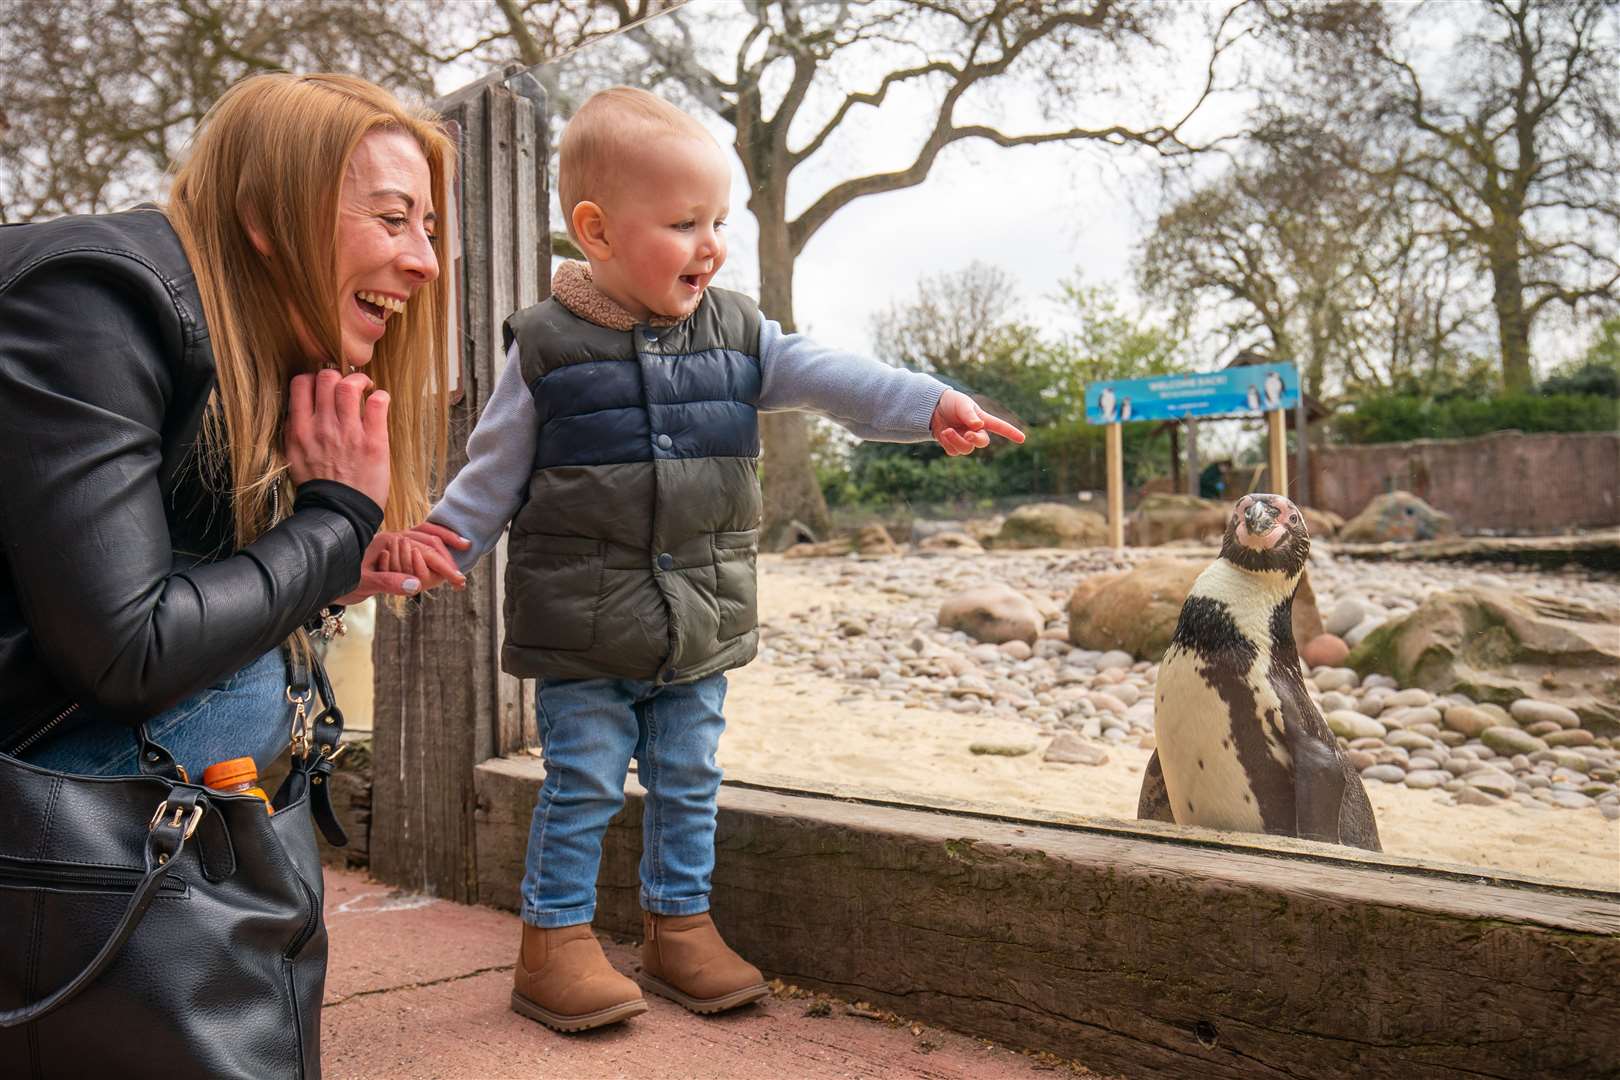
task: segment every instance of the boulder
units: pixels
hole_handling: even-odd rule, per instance
[[[950,597],[942,604],[937,617],[938,624],[946,629],[959,630],[978,641],[996,645],[1007,641],[1020,640],[1032,646],[1037,639],[1045,621],[1039,609],[1025,594],[1006,586],[994,585],[969,590]]]
[[[901,550],[884,526],[879,523],[861,527],[855,542],[855,548],[863,555],[900,555]]]
[[[1391,676],[1403,687],[1421,687],[1439,694],[1460,693],[1483,706],[1508,707],[1525,698],[1560,705],[1576,714],[1584,727],[1601,736],[1620,736],[1620,635],[1613,629],[1620,620],[1620,610],[1516,593],[1508,590],[1473,586],[1432,595],[1405,617],[1388,621],[1368,635],[1352,652],[1347,663],[1364,675],[1375,672]]]
[[[798,542],[787,548],[782,554],[784,558],[796,559],[801,558],[834,557],[848,555],[855,551],[855,537],[842,537],[827,541],[815,542]]]
[[[1080,647],[1099,651],[1122,650],[1139,659],[1160,660],[1172,637],[1184,599],[1207,562],[1165,558],[1141,563],[1128,572],[1092,575],[1079,581],[1068,602],[1069,642]],[[1295,599],[1292,619],[1297,648],[1303,648],[1306,642],[1321,634],[1321,618],[1306,573]]]
[[[1037,503],[1020,507],[1007,516],[994,540],[994,547],[1015,549],[1030,548],[1083,548],[1103,546],[1107,543],[1107,522],[1097,513],[1057,503]]]
[[[1081,581],[1069,598],[1069,642],[1083,648],[1099,651],[1121,650],[1141,659],[1158,660],[1169,645],[1184,601],[1195,579],[1205,569],[1206,562],[1174,559],[1154,559],[1121,574],[1096,575]]]
[[[1231,509],[1230,505],[1183,494],[1151,494],[1143,498],[1127,522],[1133,546],[1154,546],[1170,542],[1188,540],[1215,545],[1220,543]]]
[[[948,533],[965,533],[965,527],[962,522],[950,520],[933,520],[918,518],[912,520],[909,539],[911,543],[920,545],[924,540],[937,535]]]
[[[1349,542],[1386,542],[1428,540],[1458,535],[1454,520],[1408,491],[1396,491],[1374,497],[1358,515],[1339,530],[1337,540]]]
[[[980,543],[964,532],[956,531],[947,531],[929,534],[921,539],[914,541],[918,552],[931,552],[973,554],[983,553],[984,549]]]

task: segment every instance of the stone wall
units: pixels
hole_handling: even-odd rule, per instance
[[[1454,518],[1464,533],[1549,534],[1569,530],[1620,526],[1620,435],[1608,433],[1533,434],[1506,431],[1471,439],[1440,440],[1314,449],[1312,459],[1312,505],[1352,518],[1375,496],[1389,490],[1407,489]]]

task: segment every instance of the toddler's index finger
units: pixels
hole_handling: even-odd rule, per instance
[[[1006,421],[987,413],[984,416],[984,428],[1015,443],[1022,443],[1026,440],[1024,433],[1019,429]]]

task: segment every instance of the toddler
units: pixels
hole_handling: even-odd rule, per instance
[[[512,1008],[559,1031],[577,1031],[619,1021],[647,1009],[638,986],[612,970],[590,928],[603,832],[619,808],[631,758],[646,790],[640,900],[644,910],[643,985],[695,1012],[713,1014],[766,996],[762,974],[724,944],[708,914],[726,676],[757,652],[755,565],[761,519],[758,412],[800,408],[830,417],[863,438],[904,442],[933,437],[953,455],[987,445],[990,431],[1021,442],[1022,433],[928,376],[831,350],[782,329],[742,295],[709,287],[725,260],[731,174],[726,155],[696,120],[651,94],[621,86],[592,96],[568,124],[560,146],[559,196],[570,233],[588,261],[560,264],[549,299],[506,320],[507,361],[468,445],[469,459],[423,526],[383,537],[384,560],[437,584],[421,553],[448,541],[465,572],[510,528],[501,664],[511,675],[537,679],[537,725],[546,765],[528,843]]]

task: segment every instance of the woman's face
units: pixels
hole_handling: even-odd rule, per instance
[[[336,282],[343,360],[352,368],[361,368],[371,360],[376,343],[383,337],[389,320],[404,310],[419,289],[435,279],[440,271],[430,241],[436,229],[429,166],[416,140],[402,131],[375,131],[363,138],[349,161],[341,188],[336,241]]]

